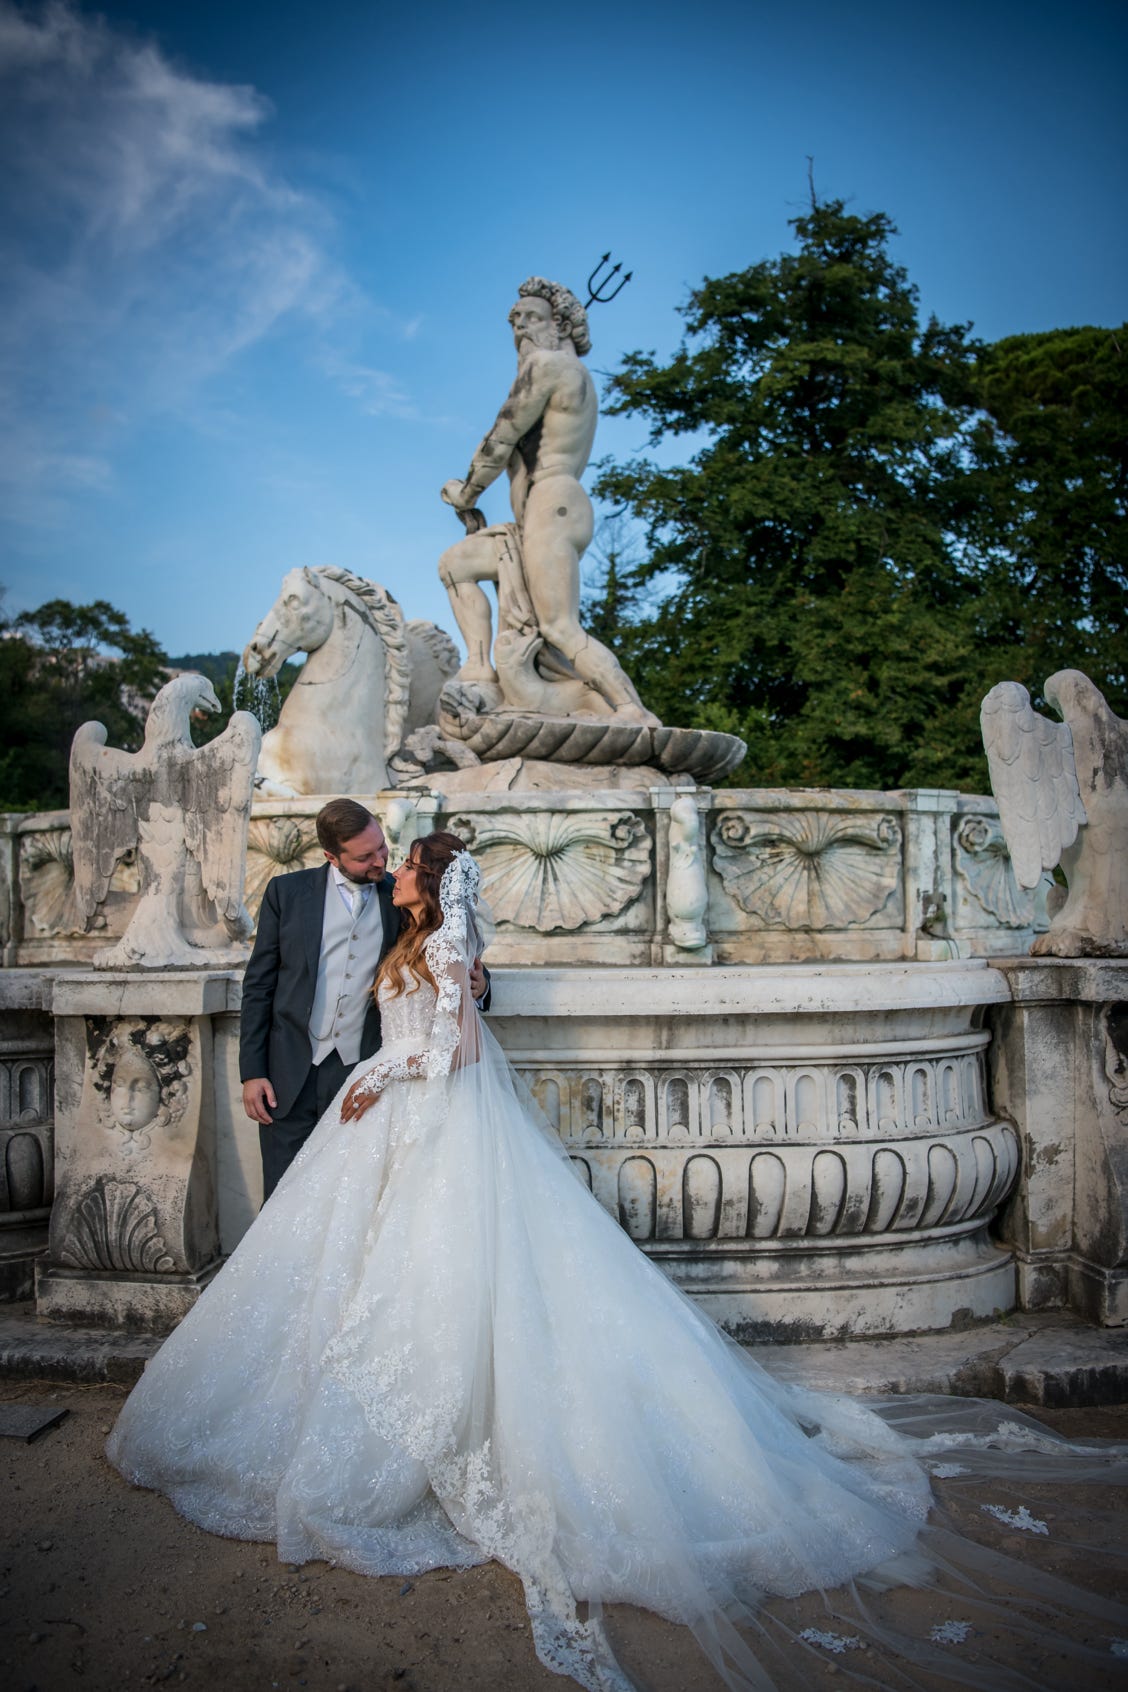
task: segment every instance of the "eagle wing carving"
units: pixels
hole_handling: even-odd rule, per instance
[[[1027,689],[1017,682],[1001,682],[990,690],[981,706],[981,725],[992,785],[1009,854],[1020,886],[1035,888],[1045,870],[1053,869],[1087,820],[1077,777],[1072,736],[1067,722],[1056,723],[1033,710]]]
[[[225,920],[239,922],[242,909],[246,846],[246,820],[249,814],[261,736],[260,724],[250,712],[236,711],[223,733],[207,745],[193,749],[184,761],[182,775],[186,847],[200,865],[203,888]]]
[[[151,773],[143,767],[143,757],[106,746],[107,731],[101,723],[92,721],[82,725],[73,738],[70,756],[70,805],[76,904],[86,929],[108,894],[112,874],[121,856],[138,845],[137,782]]]

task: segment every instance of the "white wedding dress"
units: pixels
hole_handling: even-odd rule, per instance
[[[130,1481],[163,1491],[192,1522],[221,1535],[276,1542],[281,1560],[327,1559],[366,1575],[405,1574],[497,1558],[523,1580],[539,1657],[592,1692],[622,1692],[632,1684],[607,1645],[599,1605],[627,1601],[690,1625],[729,1687],[772,1685],[765,1661],[803,1639],[799,1653],[837,1635],[771,1626],[771,1598],[839,1587],[884,1565],[868,1592],[830,1610],[890,1653],[936,1671],[954,1658],[926,1638],[915,1643],[875,1613],[880,1590],[901,1579],[948,1593],[967,1577],[953,1544],[920,1538],[932,1498],[925,1462],[955,1444],[964,1467],[969,1453],[1012,1444],[1041,1446],[1051,1466],[1065,1445],[1011,1416],[1013,1432],[910,1439],[853,1401],[781,1386],[727,1339],[644,1256],[582,1186],[551,1130],[541,1123],[468,995],[468,891],[444,877],[445,923],[425,949],[436,984],[380,998],[385,1042],[372,1069],[384,1090],[362,1119],[342,1124],[337,1099],[224,1269],[145,1370],[108,1442],[109,1458]],[[1092,1600],[1083,1650],[1108,1654],[1112,1611]],[[993,1687],[1034,1682],[962,1673],[958,1680]],[[1088,1470],[1111,1473],[1117,1456],[1093,1452]]]

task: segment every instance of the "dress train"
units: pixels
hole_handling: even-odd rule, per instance
[[[1055,1647],[1076,1664],[1114,1666],[1111,1640],[1128,1629],[1125,1612],[978,1548],[937,1518],[929,1472],[959,1467],[976,1482],[1006,1473],[1128,1479],[1124,1449],[1078,1451],[1002,1408],[900,1401],[885,1412],[915,1420],[911,1436],[853,1400],[781,1385],[724,1335],[645,1258],[584,1187],[556,1138],[536,1113],[469,998],[465,955],[446,924],[427,944],[435,982],[381,1000],[386,1039],[374,1069],[384,1090],[358,1122],[340,1121],[340,1094],[226,1266],[150,1364],[124,1407],[106,1450],[129,1481],[163,1491],[189,1520],[219,1535],[275,1542],[284,1562],[324,1558],[366,1575],[403,1575],[497,1559],[521,1577],[540,1660],[592,1692],[630,1692],[600,1620],[604,1603],[633,1603],[690,1626],[730,1689],[779,1685],[829,1638],[855,1641],[834,1659],[844,1676],[882,1685],[959,1684],[998,1688],[1039,1684],[996,1660],[977,1668],[951,1644],[899,1619],[898,1592],[930,1591],[942,1622],[955,1602],[980,1638],[1001,1633]],[[800,1627],[795,1601],[812,1592],[827,1594],[826,1625]],[[875,1681],[867,1643],[901,1679]],[[1034,1600],[1032,1620],[1019,1609],[1014,1589]]]

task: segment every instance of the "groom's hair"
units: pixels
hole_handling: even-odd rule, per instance
[[[323,850],[335,857],[339,856],[344,845],[364,831],[375,819],[365,806],[349,798],[337,798],[327,804],[318,814],[316,820],[317,837]]]

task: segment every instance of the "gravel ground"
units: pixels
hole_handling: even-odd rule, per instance
[[[564,1683],[535,1659],[519,1581],[495,1564],[464,1572],[437,1571],[411,1580],[368,1580],[319,1563],[298,1569],[278,1564],[272,1547],[216,1539],[181,1520],[163,1497],[128,1487],[104,1460],[101,1446],[126,1392],[124,1388],[0,1380],[0,1402],[68,1409],[66,1421],[31,1444],[0,1439],[7,1505],[0,1533],[0,1677],[9,1692],[116,1692],[186,1684],[212,1692],[263,1692],[300,1687],[329,1692],[563,1692]],[[1113,1576],[1080,1553],[1061,1554],[1067,1531],[1128,1545],[1128,1501],[1101,1497],[1099,1518],[1083,1491],[1049,1487],[1014,1499],[1054,1519],[1053,1542],[1000,1528],[993,1543],[1111,1593]],[[719,1685],[687,1633],[641,1611],[611,1610],[608,1630],[623,1661],[649,1692],[715,1692]],[[1127,1407],[1032,1413],[1073,1437],[1128,1439]],[[796,1688],[842,1685],[841,1671],[805,1654]],[[1109,1657],[1108,1666],[1076,1692],[1128,1686],[1128,1663]]]

